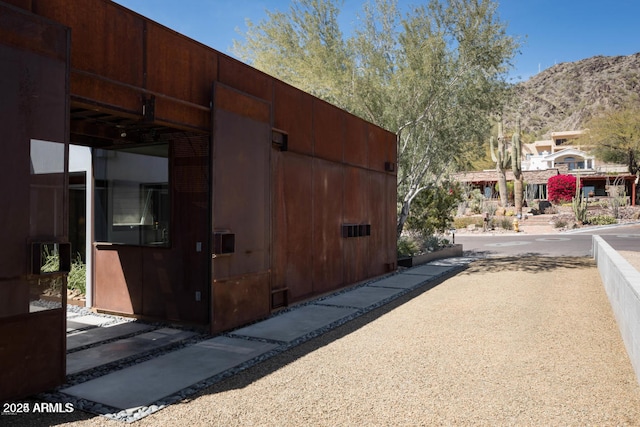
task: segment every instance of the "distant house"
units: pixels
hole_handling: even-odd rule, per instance
[[[635,205],[637,197],[634,184],[635,176],[629,174],[626,165],[611,164],[598,161],[589,151],[590,147],[581,145],[579,138],[588,131],[582,130],[551,132],[551,139],[540,140],[522,146],[522,163],[523,177],[526,184],[526,197],[530,199],[547,199],[547,181],[552,175],[563,174],[580,175],[585,195],[591,194],[596,197],[605,197],[611,194],[611,188],[615,186],[619,195],[622,185],[626,195],[630,197],[631,204]],[[480,189],[487,198],[497,196],[496,183],[497,179],[496,170],[486,170],[479,172],[464,172],[454,175],[457,181],[466,183]],[[512,171],[507,171],[507,181],[513,181]]]

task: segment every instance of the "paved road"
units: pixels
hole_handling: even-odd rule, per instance
[[[592,235],[596,234],[602,236],[615,250],[634,251],[640,251],[640,223],[629,226],[614,226],[595,228],[577,232],[560,232],[556,234],[533,235],[527,234],[491,235],[466,235],[462,234],[456,235],[455,243],[462,243],[465,253],[480,256],[523,256],[527,255],[548,256],[591,256],[592,246]]]

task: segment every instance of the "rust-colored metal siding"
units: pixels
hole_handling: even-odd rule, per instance
[[[289,300],[292,302],[300,300],[313,294],[313,282],[310,274],[313,263],[314,251],[312,223],[313,215],[312,182],[313,184],[312,158],[295,153],[274,151],[272,155],[273,181],[273,246],[274,250],[273,263],[273,290],[288,288]]]
[[[215,254],[212,263],[212,299],[213,317],[212,330],[216,333],[268,315],[270,311],[270,269],[271,259],[270,162],[271,107],[269,103],[219,84],[215,88],[212,204],[213,202],[212,227],[214,233],[229,233],[235,237],[235,245],[231,254]]]
[[[351,167],[345,167],[343,182],[344,188],[344,200],[343,223],[348,224],[371,224],[371,219],[367,207],[367,201],[373,189],[369,184],[369,176],[371,172],[361,168]],[[371,237],[365,236],[357,238],[343,238],[344,275],[343,280],[344,284],[354,283],[369,277],[369,252]],[[373,227],[372,233],[381,232]]]
[[[96,244],[94,273],[95,279],[94,306],[102,310],[206,325],[209,321],[209,224],[209,136],[174,136],[170,166],[172,215],[171,230],[171,247],[160,248],[110,244]]]
[[[15,4],[72,28],[70,94],[72,106],[142,121],[144,101],[155,97],[154,115],[145,119],[172,129],[200,133],[207,143],[197,142],[199,154],[180,155],[194,145],[190,139],[172,139],[171,173],[172,203],[171,248],[96,247],[95,305],[106,310],[211,324],[214,331],[225,330],[270,314],[272,293],[284,290],[290,304],[386,272],[395,265],[396,174],[384,168],[385,164],[396,165],[395,138],[390,133],[107,0],[91,0],[70,4],[65,0],[11,0]],[[236,234],[236,253],[211,259],[213,231],[227,229]],[[342,238],[342,224],[370,224],[371,236]],[[286,132],[287,148],[284,152],[271,144],[271,128]],[[97,127],[94,137],[114,138]],[[77,126],[88,135],[92,129],[81,122]],[[195,301],[194,292],[201,292],[202,302]],[[202,252],[195,252],[196,242],[201,242]]]
[[[0,361],[2,365],[0,372],[0,402],[22,398],[61,385],[65,379],[65,357],[66,347],[64,342],[66,326],[65,318],[58,309],[0,319]]]
[[[320,100],[314,100],[313,105],[313,130],[314,156],[339,163],[343,161],[343,152],[345,140],[345,113],[336,107]]]
[[[173,98],[182,100],[202,106],[208,106],[211,100],[212,78],[217,72],[217,56],[216,52],[179,35],[171,30],[152,22],[147,22],[145,26],[147,45],[146,52],[147,75],[145,87],[149,90]],[[181,75],[186,69],[190,78]]]
[[[343,282],[343,272],[344,264],[341,232],[343,205],[343,168],[339,164],[320,159],[313,158],[313,175],[312,196],[313,210],[311,222],[313,245],[312,283],[315,294],[323,293],[338,288]]]
[[[285,130],[288,134],[288,151],[308,155],[312,155],[313,151],[312,115],[313,98],[305,93],[290,86],[277,80],[274,85],[274,128]]]
[[[369,167],[368,158],[369,147],[367,135],[367,123],[354,116],[348,115],[345,118],[345,133],[344,156],[344,162],[353,165],[365,168]]]
[[[0,125],[3,133],[0,142],[0,185],[2,240],[0,261],[0,401],[19,398],[62,384],[65,376],[66,294],[60,297],[60,308],[30,313],[31,293],[30,285],[37,283],[38,276],[34,276],[31,264],[31,241],[65,242],[67,238],[65,195],[67,175],[65,169],[45,172],[32,171],[31,140],[53,141],[67,150],[68,136],[68,105],[67,96],[69,33],[65,27],[0,3],[0,112]],[[40,213],[45,210],[46,218]]]
[[[219,74],[216,80],[221,83],[227,86],[248,94],[265,101],[271,102],[274,80],[273,78],[251,67],[236,60],[223,55],[219,55]]]
[[[274,98],[275,126],[288,134],[289,151],[272,153],[274,245],[272,290],[287,289],[289,303],[300,301],[395,269],[396,174],[395,135],[279,82],[275,87]],[[345,239],[340,231],[343,224],[356,224],[371,225],[371,235]],[[395,170],[385,171],[385,164],[393,164]],[[297,111],[293,105],[301,105]],[[304,139],[310,134],[311,140]]]
[[[142,283],[142,248],[122,245],[96,244],[94,252],[94,281],[95,285],[94,294],[94,306],[99,309],[126,314],[142,314],[142,296],[143,292]]]

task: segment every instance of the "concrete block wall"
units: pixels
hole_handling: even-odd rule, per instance
[[[640,273],[625,259],[616,251],[600,236],[593,235],[593,254],[609,300],[611,305],[626,348],[638,380],[640,383]]]

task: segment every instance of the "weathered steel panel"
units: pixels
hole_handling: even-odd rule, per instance
[[[217,333],[237,327],[268,316],[270,312],[269,272],[257,274],[240,276],[223,280],[216,280],[213,284],[213,296],[212,309],[214,314],[211,328],[213,333]]]
[[[369,180],[368,175],[372,173],[361,168],[349,167],[345,167],[344,176],[344,201],[343,224],[371,225],[370,217],[367,208],[367,200],[370,196]],[[368,250],[369,246],[370,236],[358,236],[360,237],[343,238],[344,252],[344,284],[350,284],[362,280],[367,277],[369,258]],[[375,228],[372,232],[376,232]]]
[[[343,222],[355,224],[368,223],[369,217],[367,209],[367,199],[371,196],[368,176],[372,172],[360,168],[344,166],[344,205]]]
[[[274,120],[274,127],[288,133],[288,151],[311,155],[313,151],[312,126],[312,113],[313,97],[291,86],[279,81],[275,81],[274,86],[274,104],[273,108]]]
[[[369,174],[370,180],[370,186],[367,209],[371,217],[371,227],[370,246],[371,244],[369,271],[370,276],[380,275],[388,272],[389,267],[388,264],[394,261],[395,253],[392,258],[390,255],[395,249],[395,235],[391,233],[395,225],[395,198],[391,199],[395,194],[395,189],[391,195],[390,183],[393,182],[390,175],[373,172]]]
[[[32,9],[34,0],[2,0],[6,3],[27,10],[31,11]]]
[[[6,318],[0,318],[0,362],[3,366],[0,370],[0,402],[22,398],[45,390],[52,389],[65,381],[65,347],[66,330],[65,309],[56,309]]]
[[[217,80],[221,83],[224,84],[268,102],[272,102],[273,92],[273,83],[274,79],[258,70],[247,65],[239,61],[220,53],[218,56],[218,76]]]
[[[0,146],[0,183],[0,196],[3,203],[0,212],[0,222],[3,226],[0,262],[0,279],[14,279],[26,274],[28,269],[27,263],[26,240],[29,235],[30,172],[28,166],[30,162],[29,141],[30,135],[26,130],[29,126],[30,119],[20,112],[20,106],[28,107],[29,103],[25,101],[19,88],[21,84],[31,84],[24,74],[24,68],[34,70],[41,64],[30,58],[30,54],[21,52],[0,44],[0,61],[3,65],[0,69],[0,112],[0,125],[4,131]],[[0,9],[2,18],[9,17],[4,10]],[[14,63],[19,65],[15,67],[9,66]],[[12,283],[9,287],[17,286]],[[0,23],[4,23],[4,19]]]
[[[397,142],[396,135],[392,133],[384,131],[386,135],[385,139],[387,147],[387,154],[390,161],[397,164]],[[397,174],[397,167],[393,173],[393,175]]]
[[[53,58],[62,61],[66,62],[67,38],[67,33],[59,31],[51,26],[49,22],[43,22],[39,20],[30,20],[28,27],[24,27],[24,21],[19,14],[3,6],[3,12],[0,16],[0,40],[3,45],[10,46]],[[26,9],[30,9],[30,1],[16,1],[15,5]]]
[[[309,267],[312,263],[314,247],[312,237],[312,220],[313,216],[312,197],[312,161],[311,157],[285,152],[274,152],[272,156],[272,161],[274,178],[273,191],[273,221],[274,225],[273,236],[273,280],[272,289],[279,289],[288,288],[288,294],[289,302],[297,301],[309,296],[313,292],[311,272]]]
[[[271,123],[271,111],[270,104],[261,101],[236,90],[237,89],[218,84],[215,87],[215,108],[227,111],[239,117],[242,117],[269,124]],[[214,124],[216,131],[224,121],[216,117],[217,123]],[[269,145],[271,140],[269,135],[265,135],[264,144]],[[230,130],[230,125],[225,127]]]
[[[68,110],[67,93],[69,38],[68,30],[62,26],[46,21],[35,15],[0,4],[0,125],[3,133],[0,143],[0,196],[3,201],[0,216],[2,227],[2,248],[0,252],[0,379],[0,401],[19,398],[54,387],[65,381],[66,292],[59,297],[60,308],[30,314],[30,285],[38,279],[29,280],[34,271],[29,261],[33,241],[65,242],[68,237],[66,194],[68,176],[64,159],[68,146]],[[54,147],[56,156],[47,157],[49,153],[34,149],[45,145]],[[43,219],[40,209],[49,214]]]
[[[143,248],[142,253],[141,275],[143,283],[142,290],[142,313],[146,316],[163,319],[185,321],[190,320],[189,312],[193,304],[194,294],[187,295],[182,291],[189,288],[189,283],[182,282],[185,266],[182,259],[176,256],[176,250],[160,248]]]
[[[313,104],[313,129],[314,155],[325,159],[339,162],[343,162],[343,150],[345,139],[345,113],[336,107],[318,99],[314,99]]]
[[[376,171],[385,172],[385,162],[389,162],[393,161],[392,151],[389,145],[389,140],[388,133],[382,129],[372,124],[367,124],[368,132],[369,162],[369,168]]]
[[[209,136],[188,136],[173,139],[172,155],[171,186],[172,221],[171,226],[171,248],[160,248],[146,247],[142,248],[143,315],[147,316],[194,323],[208,323],[209,317],[209,244],[208,239],[209,201]]]
[[[388,266],[387,270],[395,270],[397,267],[397,241],[396,237],[397,231],[397,178],[395,173],[393,174],[386,174],[385,183],[386,183],[385,204],[385,210],[383,219],[384,229],[386,232],[386,239],[383,244],[381,251],[386,253],[387,258],[385,262]],[[393,153],[395,159],[395,139],[393,139]]]
[[[140,87],[144,85],[143,51],[144,39],[144,19],[113,2],[99,1],[83,2],[71,5],[65,0],[37,1],[36,13],[72,28],[71,63],[72,69],[95,74],[101,77]]]
[[[211,100],[210,94],[213,81],[217,73],[217,55],[215,51],[191,40],[167,28],[149,21],[146,26],[146,54],[147,72],[146,89],[203,106],[208,107]]]
[[[96,76],[75,72],[72,71],[70,78],[70,93],[74,100],[84,101],[89,108],[97,108],[94,104],[99,104],[103,107],[112,108],[120,111],[124,111],[130,115],[137,116],[141,115],[142,104],[140,91],[133,88],[121,85],[116,82],[97,79]]]
[[[209,241],[210,197],[210,135],[196,137],[191,137],[174,142],[173,153],[172,184],[173,189],[172,196],[173,216],[171,241],[174,249],[172,258],[175,265],[176,274],[173,278],[175,290],[180,293],[180,315],[182,320],[204,324],[209,322],[210,279],[209,272],[211,262]]]
[[[209,229],[209,135],[185,135],[178,133],[172,137],[171,184],[172,188],[171,197],[172,213],[170,247],[166,248],[98,244],[94,263],[95,267],[96,285],[94,306],[102,310],[196,323],[208,323],[209,317]]]
[[[177,128],[212,129],[215,135],[214,150],[202,159],[172,159],[172,248],[141,250],[140,254],[121,247],[98,255],[96,279],[105,282],[108,269],[121,276],[113,295],[96,295],[107,305],[134,312],[201,322],[209,318],[196,300],[196,291],[204,301],[212,301],[212,328],[225,328],[261,317],[270,306],[270,290],[288,287],[291,302],[384,272],[395,256],[395,171],[385,172],[385,164],[396,165],[395,136],[224,55],[220,54],[108,1],[98,0],[70,5],[65,0],[33,1],[11,0],[21,6],[72,27],[73,41],[71,99],[87,108],[98,108],[135,119],[142,118],[142,98],[155,93],[155,122]],[[235,238],[234,253],[210,259],[209,229],[229,231]],[[12,28],[1,35],[4,43],[17,43],[55,53],[41,38],[54,44],[45,33],[36,37],[16,37]],[[371,224],[371,236],[343,239],[340,229],[343,223]],[[276,152],[271,143],[271,126],[286,132],[289,152]],[[217,81],[215,100],[216,122],[212,124],[209,108],[211,82]],[[245,292],[267,292],[262,300],[245,303]],[[206,175],[209,158],[214,166],[212,176]],[[212,189],[202,184],[199,175],[212,184]],[[201,292],[198,285],[204,280],[208,287]],[[242,303],[249,307],[238,315]],[[174,148],[183,146],[183,142],[174,142]],[[269,271],[273,268],[273,284]]]
[[[214,232],[224,231],[235,235],[235,246],[233,254],[216,256],[213,262],[213,278],[217,279],[267,271],[270,265],[269,244],[270,235],[269,166],[268,152],[270,145],[268,125],[235,115],[223,110],[217,110],[216,115],[217,126],[214,141],[213,228]]]
[[[313,158],[313,214],[312,218],[313,258],[312,276],[314,293],[321,293],[338,288],[343,282],[343,272],[344,264],[342,252],[342,246],[343,240],[341,232],[343,205],[343,169],[341,165],[320,159]]]
[[[6,317],[29,313],[29,286],[22,281],[18,280],[0,280],[0,317]],[[5,268],[2,273],[6,272]]]
[[[143,271],[142,266],[142,248],[138,247],[122,245],[96,244],[94,252],[94,306],[102,310],[127,314],[142,314],[142,304],[143,292],[142,277]]]
[[[217,232],[232,237],[233,244],[221,253],[214,254],[212,262],[212,331],[218,331],[231,325],[238,325],[261,316],[270,309],[271,227],[271,197],[270,192],[271,180],[270,157],[271,145],[270,104],[220,85],[215,86],[214,128],[212,158],[212,229],[216,238]]]
[[[179,102],[174,99],[161,97],[155,99],[155,122],[168,126],[179,129],[201,131],[208,131],[211,126],[210,111],[208,108],[208,102],[206,108],[194,105]]]
[[[360,166],[365,168],[369,166],[367,136],[367,123],[357,117],[350,115],[345,115],[345,133],[344,156],[345,163]]]

